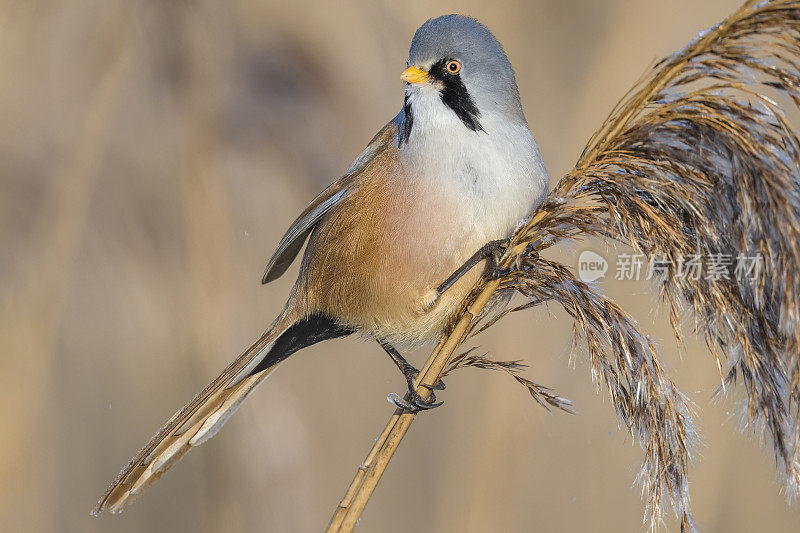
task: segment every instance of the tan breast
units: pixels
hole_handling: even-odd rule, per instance
[[[352,193],[321,221],[311,236],[293,297],[308,313],[322,312],[380,338],[403,345],[415,345],[436,339],[461,300],[480,274],[478,267],[449,290],[432,309],[426,309],[435,294],[434,289],[482,245],[473,234],[468,217],[459,216],[459,207],[438,188],[427,185],[425,181],[404,174],[395,145],[381,151],[360,175]]]

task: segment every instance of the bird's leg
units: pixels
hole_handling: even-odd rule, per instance
[[[484,245],[476,252],[460,267],[441,284],[436,288],[436,300],[462,277],[479,263],[485,259],[492,258],[492,262],[495,268],[506,249],[509,243],[509,239],[490,241]]]
[[[440,296],[476,265],[485,259],[490,259],[491,275],[495,278],[499,278],[505,276],[514,271],[518,267],[512,268],[500,268],[499,263],[510,242],[510,238],[491,241],[484,245],[460,267],[441,284],[436,288],[436,296],[428,307],[433,307],[438,300]],[[533,248],[533,242],[526,247],[523,256],[529,253]]]
[[[496,279],[506,276],[512,272],[520,269],[519,264],[509,268],[500,268],[499,263],[510,242],[510,238],[491,241],[484,245],[460,267],[441,284],[437,287],[434,299],[429,303],[428,308],[433,307],[444,292],[454,285],[459,279],[479,263],[485,259],[490,259],[490,263],[491,275]],[[521,257],[528,255],[535,247],[537,243],[528,243]]]
[[[471,270],[476,265],[485,259],[491,259],[490,265],[492,277],[496,278],[501,278],[520,268],[519,265],[509,268],[500,268],[500,261],[508,246],[512,239],[499,239],[495,241],[490,241],[485,244],[454,272],[440,285],[436,289],[436,296],[427,307],[433,307],[439,299],[440,296],[465,274]],[[523,257],[531,252],[535,247],[534,243],[529,243],[522,255]]]
[[[394,393],[389,395],[390,401],[398,407],[412,412],[416,412],[437,407],[443,403],[437,402],[433,390],[442,390],[446,387],[440,379],[434,386],[426,386],[431,392],[429,399],[425,400],[416,392],[415,379],[420,372],[414,367],[388,342],[379,340],[378,342],[403,374],[406,380],[408,388],[408,400],[402,398],[398,395]]]

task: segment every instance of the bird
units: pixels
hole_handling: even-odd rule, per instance
[[[123,469],[92,512],[118,512],[187,452],[212,437],[262,381],[286,358],[301,349],[320,342],[354,334],[377,340],[403,374],[409,390],[404,399],[393,393],[388,398],[400,408],[413,412],[438,407],[433,389],[427,400],[418,395],[413,381],[418,372],[400,353],[437,340],[475,282],[498,262],[512,233],[543,200],[549,185],[544,162],[524,114],[514,70],[501,43],[486,26],[471,17],[454,14],[428,19],[413,35],[405,71],[400,76],[405,83],[402,110],[378,132],[343,175],[312,200],[283,235],[263,274],[262,283],[269,283],[284,274],[306,244],[297,279],[282,311],[265,333],[175,415]],[[499,295],[497,306],[509,297]],[[445,386],[440,382],[431,388],[439,390]]]

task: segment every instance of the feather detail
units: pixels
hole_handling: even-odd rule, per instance
[[[98,503],[92,514],[97,515],[106,510],[113,513],[120,512],[127,503],[164,474],[173,464],[192,448],[198,446],[214,436],[252,391],[278,366],[279,362],[251,376],[248,371],[265,358],[276,341],[293,323],[286,312],[274,326],[232,363],[227,368],[169,420],[122,470]]]
[[[285,273],[299,252],[311,232],[320,220],[330,211],[339,204],[351,193],[355,186],[356,179],[375,158],[381,152],[394,143],[398,134],[397,117],[380,130],[362,152],[356,158],[347,174],[329,186],[313,200],[292,224],[280,241],[267,266],[262,278],[262,283],[265,284],[278,278]]]

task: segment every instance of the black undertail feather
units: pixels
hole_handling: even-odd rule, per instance
[[[459,74],[451,74],[446,71],[446,64],[452,59],[442,59],[433,65],[429,71],[429,75],[436,80],[442,83],[441,98],[444,104],[454,111],[467,128],[473,131],[484,131],[479,121],[480,113],[465,86]]]
[[[256,374],[282,361],[297,351],[312,345],[327,340],[347,336],[355,332],[353,328],[344,327],[338,324],[331,318],[320,314],[313,314],[289,327],[275,342],[269,352],[250,373],[250,375]]]

